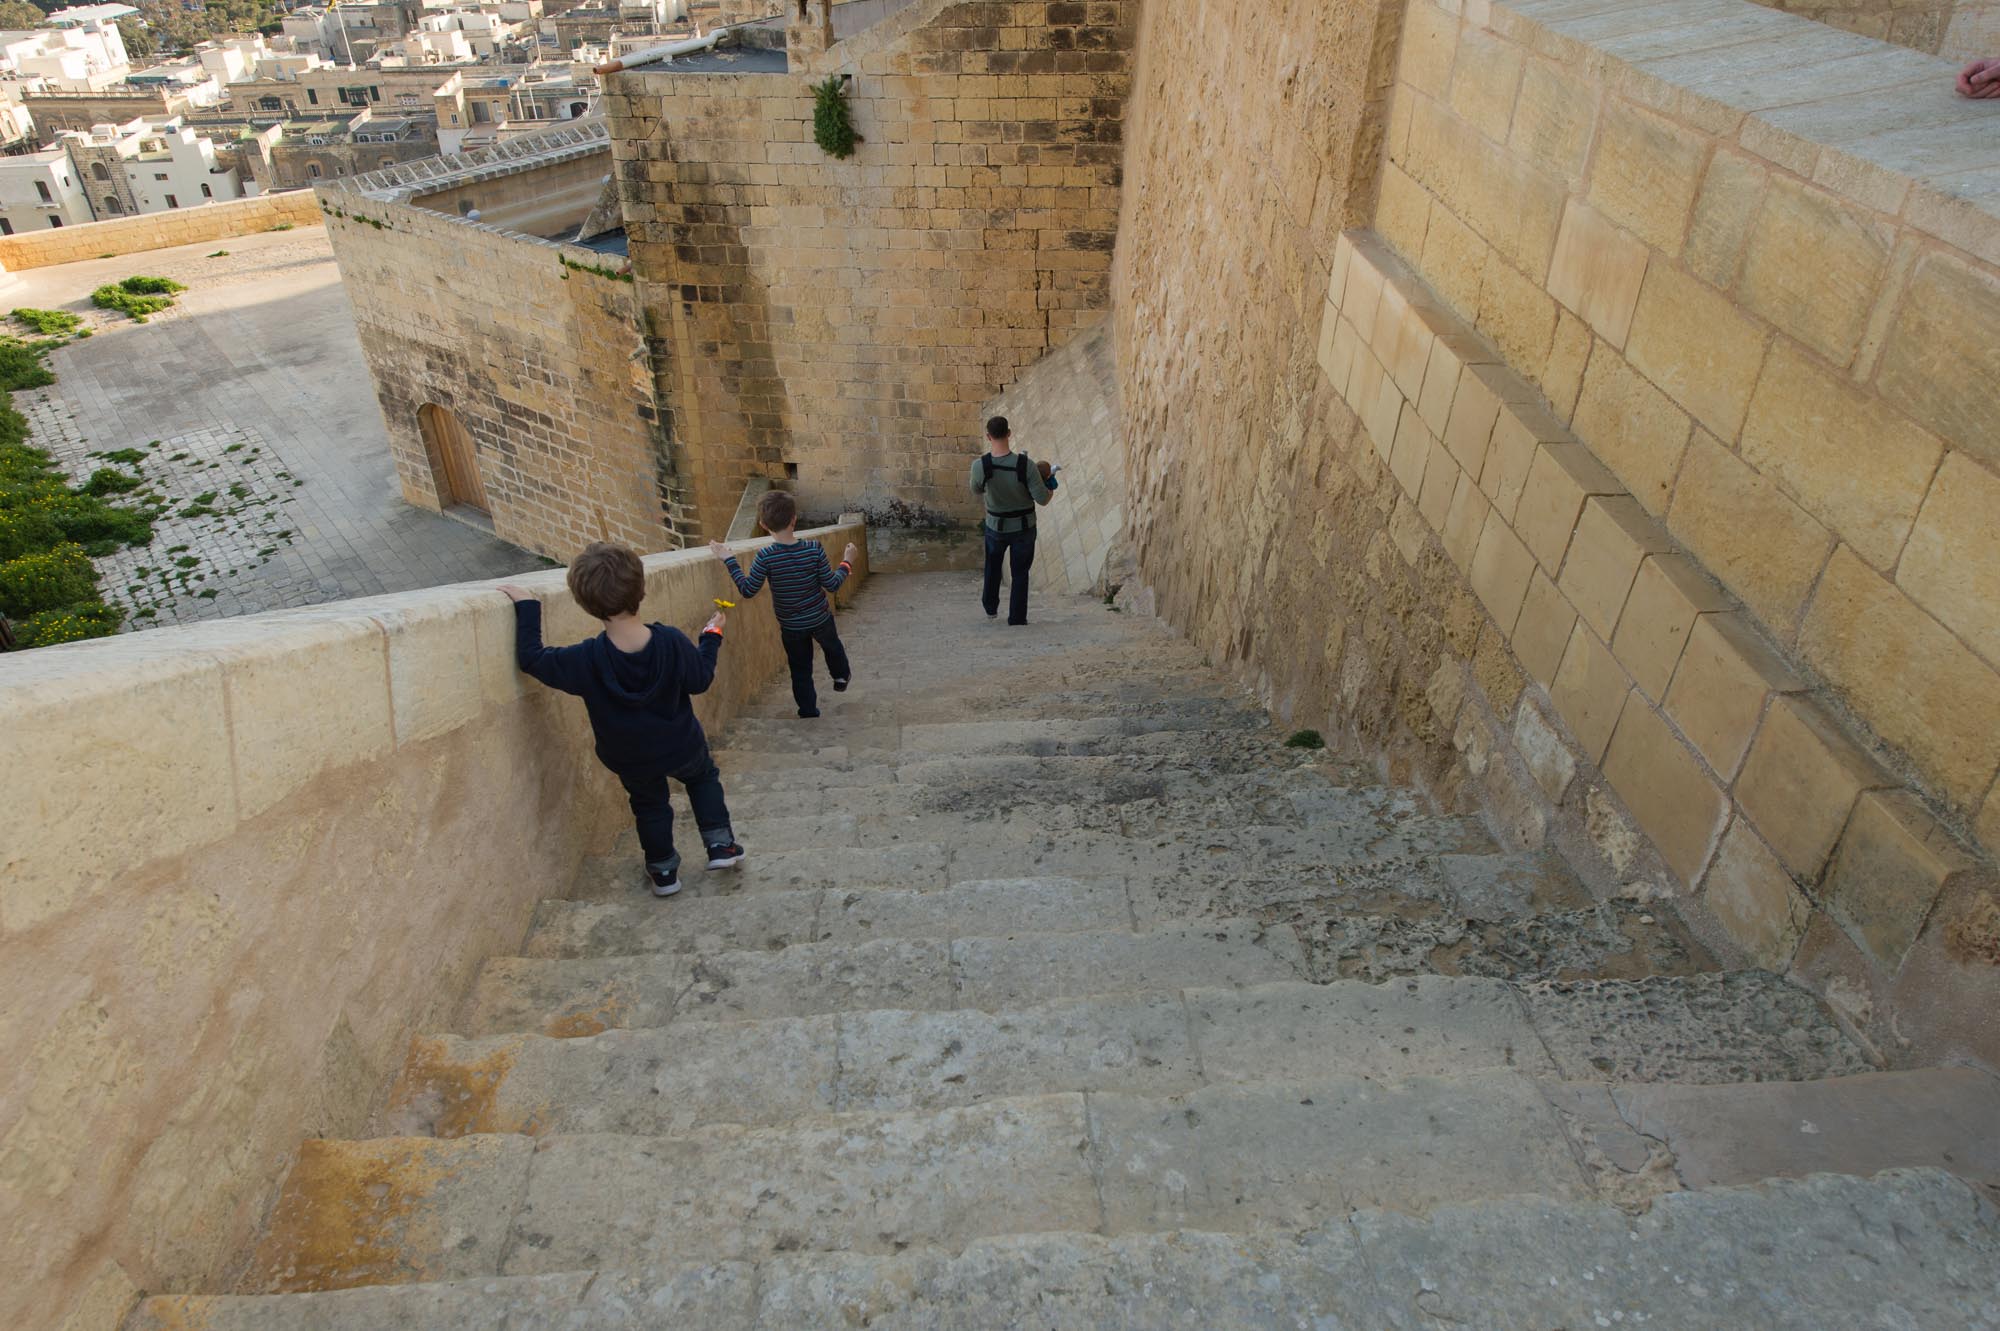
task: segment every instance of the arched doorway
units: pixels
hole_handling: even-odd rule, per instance
[[[420,433],[432,463],[442,509],[462,505],[491,515],[480,477],[474,441],[451,410],[438,404],[427,404],[417,413]]]

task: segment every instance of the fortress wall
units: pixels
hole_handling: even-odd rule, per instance
[[[319,208],[312,191],[291,191],[128,217],[0,237],[0,267],[9,272],[141,252],[259,233],[287,226],[310,226],[320,222]]]
[[[1959,61],[2000,52],[2000,4],[1992,0],[1849,0],[1756,0],[1772,7],[1837,28],[1929,54],[1939,54]]]
[[[419,429],[419,411],[429,403],[449,408],[475,440],[478,467],[496,535],[554,559],[566,560],[590,540],[615,539],[643,552],[677,546],[670,473],[632,282],[611,275],[624,260],[542,241],[417,207],[330,192],[326,203],[329,232],[379,398],[406,499],[433,511],[450,504],[441,463]],[[530,172],[502,178],[518,190]]]
[[[864,507],[874,516],[976,520],[963,472],[978,443],[980,407],[1048,351],[1062,345],[1106,307],[1119,195],[1123,111],[1136,0],[920,0],[867,30],[780,74],[673,73],[651,67],[610,77],[606,99],[636,274],[654,344],[661,347],[661,400],[670,406],[705,535],[723,530],[749,477],[788,479],[809,513]],[[813,143],[811,82],[851,73],[850,99],[861,141],[852,159],[833,160]]]
[[[1411,0],[1395,73],[1377,201],[1358,182],[1337,187],[1355,237],[1336,241],[1318,203],[1354,130],[1339,124],[1305,166],[1287,165],[1282,98],[1239,141],[1271,153],[1190,152],[1155,105],[1240,76],[1186,27],[1146,28],[1117,295],[1140,569],[1160,609],[1261,682],[1281,714],[1353,736],[1450,799],[1477,802],[1521,845],[1555,845],[1602,890],[1670,897],[1711,942],[1819,988],[1887,1057],[2000,1056],[1987,1014],[2000,991],[2000,914],[1989,853],[2000,841],[1999,486],[1986,430],[2000,367],[2000,235],[1976,185],[1996,163],[1986,109],[1951,98],[1947,64],[1753,7],[1549,0],[1449,10]],[[1222,199],[1272,197],[1274,218],[1226,215]],[[1229,30],[1262,26],[1237,4],[1198,10]]]
[[[222,1288],[304,1136],[361,1136],[414,1031],[447,1028],[483,958],[518,948],[538,898],[566,895],[586,853],[601,852],[628,818],[622,791],[596,764],[582,704],[536,685],[514,666],[514,611],[491,584],[465,584],[0,656],[0,805],[10,812],[0,851],[0,1095],[0,1242],[11,1276],[0,1288],[0,1326],[115,1327],[135,1293]],[[774,619],[755,612],[732,618],[717,680],[696,709],[714,735],[785,660]],[[695,632],[728,582],[704,550],[651,556],[644,616]],[[596,632],[552,570],[516,579],[543,598],[546,641],[574,642]],[[809,533],[835,555],[866,532],[852,525]]]

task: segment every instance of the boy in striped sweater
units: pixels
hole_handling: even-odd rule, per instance
[[[799,541],[796,534],[797,506],[792,495],[775,489],[764,494],[758,504],[758,524],[777,539],[757,554],[747,575],[722,543],[710,541],[710,550],[726,565],[740,594],[749,600],[768,580],[791,674],[793,692],[800,718],[819,717],[813,677],[813,650],[815,643],[823,650],[835,691],[845,691],[851,679],[850,663],[838,634],[827,593],[837,590],[849,576],[857,550],[850,542],[838,567],[832,567],[819,543]]]

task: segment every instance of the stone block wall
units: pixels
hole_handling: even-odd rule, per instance
[[[0,268],[10,272],[260,233],[284,226],[310,226],[320,222],[319,206],[310,190],[261,195],[250,198],[0,237]]]
[[[1940,63],[1763,11],[1693,7],[1663,57],[1660,5],[1563,6],[1532,1],[1477,22],[1424,3],[1411,8],[1375,228],[1517,369],[1658,524],[1688,548],[1888,749],[1894,767],[1991,848],[2000,843],[2000,594],[2000,534],[2000,453],[1984,424],[2000,404],[2000,219],[1980,211],[1953,173],[2000,157],[1980,147],[1953,161],[1954,123],[1982,135],[2000,127],[1992,112],[1938,93],[1950,121],[1921,130],[1920,158],[1910,132],[1877,132],[1888,105],[1928,105],[1907,79]],[[1756,69],[1755,103],[1790,95],[1814,100],[1756,112],[1728,99],[1737,70]],[[1841,89],[1826,88],[1824,62],[1851,47]],[[1629,59],[1599,73],[1588,57]]]
[[[1369,304],[1369,263],[1347,269],[1360,308],[1322,323],[1322,359],[1419,513],[1466,575],[1539,696],[1661,854],[1673,885],[1733,943],[1832,992],[1864,993],[1855,1018],[1888,1049],[1915,1038],[1993,1056],[2000,1046],[1974,1009],[2000,986],[1984,937],[2000,815],[2000,460],[1985,425],[2000,396],[2000,222],[1974,182],[1992,170],[1994,113],[1951,95],[1948,64],[1756,9],[1569,0],[1441,7],[1425,0],[1409,10],[1374,227],[1415,272]],[[1929,1017],[1921,1038],[1884,1017],[1891,1001]],[[1365,347],[1341,383],[1343,342]],[[1439,382],[1413,361],[1439,354]]]
[[[333,190],[327,193],[327,223],[386,423],[405,499],[437,511],[449,496],[442,469],[420,430],[419,411],[431,403],[449,409],[473,438],[481,480],[497,536],[563,561],[592,540],[615,539],[645,553],[680,545],[673,509],[673,469],[653,397],[653,381],[633,284],[611,268],[622,260],[458,219],[422,207]]]
[[[980,407],[1044,354],[1065,342],[1104,309],[1120,194],[1121,132],[1136,0],[922,0],[815,55],[795,45],[788,74],[680,74],[649,68],[610,77],[606,95],[632,254],[663,387],[704,530],[721,530],[750,476],[788,481],[809,513],[847,509],[974,521],[962,470],[977,445]],[[846,73],[860,142],[851,160],[832,160],[812,142],[812,81]]]
[[[582,705],[531,682],[515,668],[513,610],[491,585],[479,583],[0,656],[0,799],[9,814],[0,856],[0,1047],[0,1234],[11,1276],[0,1288],[0,1326],[110,1331],[137,1292],[217,1288],[261,1218],[303,1136],[362,1134],[414,1031],[446,1025],[483,958],[518,947],[538,898],[565,894],[586,853],[601,851],[628,816],[617,784],[596,765]],[[696,707],[712,734],[783,664],[782,643],[767,613],[732,620],[716,683]],[[705,551],[651,557],[644,615],[694,632],[728,583]],[[547,641],[578,641],[598,628],[573,605],[558,570],[517,579],[544,599]],[[835,553],[866,533],[851,526],[808,533]]]
[[[1034,459],[1062,466],[1053,502],[1038,511],[1036,584],[1077,595],[1106,591],[1105,576],[1122,544],[1126,514],[1126,490],[1112,329],[1108,317],[1029,369],[1014,385],[982,409],[981,417],[1004,415],[1009,419],[1016,447]]]
[[[1844,0],[1756,0],[1773,8],[1805,17],[1834,28],[1890,42],[1925,53],[1935,53],[1959,60],[1994,54],[2000,45],[2000,4],[1990,0]]]
[[[1224,88],[1311,49],[1313,22],[1278,5],[1200,7],[1191,23],[1144,27],[1115,311],[1143,605],[1153,605],[1259,684],[1282,718],[1344,734],[1450,802],[1476,803],[1519,845],[1555,845],[1601,890],[1671,898],[1710,941],[1812,984],[1889,1057],[2000,1056],[1988,1014],[2000,993],[1992,931],[2000,688],[1986,623],[2000,599],[1981,590],[2000,557],[1993,453],[1974,424],[2000,376],[1993,217],[1980,206],[1993,114],[1950,97],[1946,63],[1752,6],[1547,0],[1449,10],[1417,0],[1390,68],[1351,72],[1343,84],[1390,92],[1376,188],[1348,155],[1376,124],[1365,102],[1335,102],[1350,118],[1302,115],[1290,84],[1245,96],[1234,136],[1198,141],[1160,127],[1193,124]],[[1319,24],[1358,62],[1368,14],[1325,10]],[[1342,219],[1381,234],[1354,252],[1335,239]],[[1273,51],[1222,38],[1271,28]]]

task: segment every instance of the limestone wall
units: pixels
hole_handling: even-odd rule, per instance
[[[2000,5],[1989,0],[1843,0],[1757,0],[1774,8],[1806,17],[1835,28],[1895,43],[1921,52],[1939,54],[1958,60],[1990,55],[2000,48]]]
[[[602,271],[623,261],[407,205],[329,191],[326,220],[386,423],[406,499],[436,511],[451,499],[442,461],[424,440],[418,413],[432,403],[451,410],[476,443],[478,469],[496,535],[563,561],[593,539],[615,539],[647,552],[679,545],[669,511],[671,475],[633,284]]]
[[[1388,383],[1344,385],[1374,395],[1360,415],[1423,514],[1451,548],[1450,501],[1433,491],[1469,471],[1462,565],[1515,655],[1704,912],[1765,962],[1876,991],[2000,987],[1978,941],[1991,868],[1965,846],[2000,841],[2000,453],[1987,426],[2000,397],[2000,223],[1962,173],[1986,164],[1994,112],[1951,95],[1950,65],[1755,9],[1534,0],[1453,14],[1426,2],[1410,9],[1375,227],[1421,278],[1409,306],[1435,298],[1490,339],[1526,406],[1510,434],[1504,406],[1489,449],[1476,437],[1490,383],[1432,479],[1426,433],[1454,442],[1442,401],[1453,392],[1421,371],[1410,416],[1390,424]],[[1407,388],[1424,318],[1390,318],[1361,296],[1354,333]],[[1327,322],[1325,362],[1339,387],[1338,321]],[[1992,1032],[1965,1036],[1994,1055]]]
[[[565,893],[580,863],[627,818],[621,791],[595,764],[582,705],[531,682],[514,667],[512,607],[486,583],[341,603],[0,657],[0,1014],[0,1237],[10,1276],[0,1287],[0,1326],[114,1328],[135,1292],[217,1288],[305,1136],[360,1133],[414,1031],[446,1024],[482,958],[519,946],[537,898]],[[713,732],[783,663],[773,619],[755,611],[733,618],[718,680],[697,709]],[[727,582],[703,551],[651,557],[645,615],[694,632]],[[558,570],[518,579],[543,597],[548,641],[577,641],[596,629],[571,603]],[[833,552],[865,533],[849,526],[811,533]]]
[[[1136,0],[920,0],[874,26],[780,75],[678,74],[651,67],[610,77],[606,97],[635,268],[653,338],[671,350],[662,361],[662,401],[670,406],[703,525],[720,531],[750,475],[787,478],[809,512],[859,506],[884,516],[900,505],[970,523],[975,515],[961,472],[977,444],[980,406],[1105,307],[1119,196],[1122,119]],[[813,143],[810,83],[831,73],[852,73],[851,103],[862,142],[851,160],[832,160]]]
[[[482,223],[514,232],[549,238],[574,230],[597,203],[612,166],[609,154],[601,151],[523,172],[497,173],[431,193],[418,194],[409,201],[415,206],[455,217],[476,209]]]
[[[1038,511],[1037,583],[1076,595],[1102,591],[1106,569],[1122,539],[1126,514],[1126,486],[1112,333],[1109,317],[1036,365],[982,411],[981,416],[1007,415],[1017,447],[1034,459],[1060,465],[1059,486],[1052,503]]]
[[[259,233],[284,225],[307,226],[320,222],[319,207],[310,190],[262,195],[201,206],[0,237],[0,267],[9,272]]]
[[[1172,211],[1128,210],[1119,275],[1121,354],[1142,568],[1162,610],[1262,680],[1280,712],[1354,734],[1448,798],[1476,799],[1522,844],[1556,843],[1601,889],[1669,896],[1711,941],[1819,987],[1887,1057],[2000,1054],[1988,1015],[2000,989],[2000,933],[1989,852],[2000,839],[2000,675],[1995,675],[2000,492],[1984,420],[2000,367],[2000,234],[1968,184],[1995,126],[1949,93],[1948,64],[1749,6],[1538,0],[1453,13],[1422,0],[1409,6],[1376,205],[1354,186],[1343,197],[1381,236],[1318,248],[1341,143],[1307,136],[1291,192],[1284,151],[1227,167],[1153,140],[1154,36],[1149,28],[1134,113],[1146,138],[1131,184],[1209,220],[1221,198],[1272,197],[1274,212],[1209,238],[1201,263],[1171,267]],[[1162,40],[1171,77],[1222,63]],[[1295,281],[1329,283],[1317,307],[1284,292]]]

